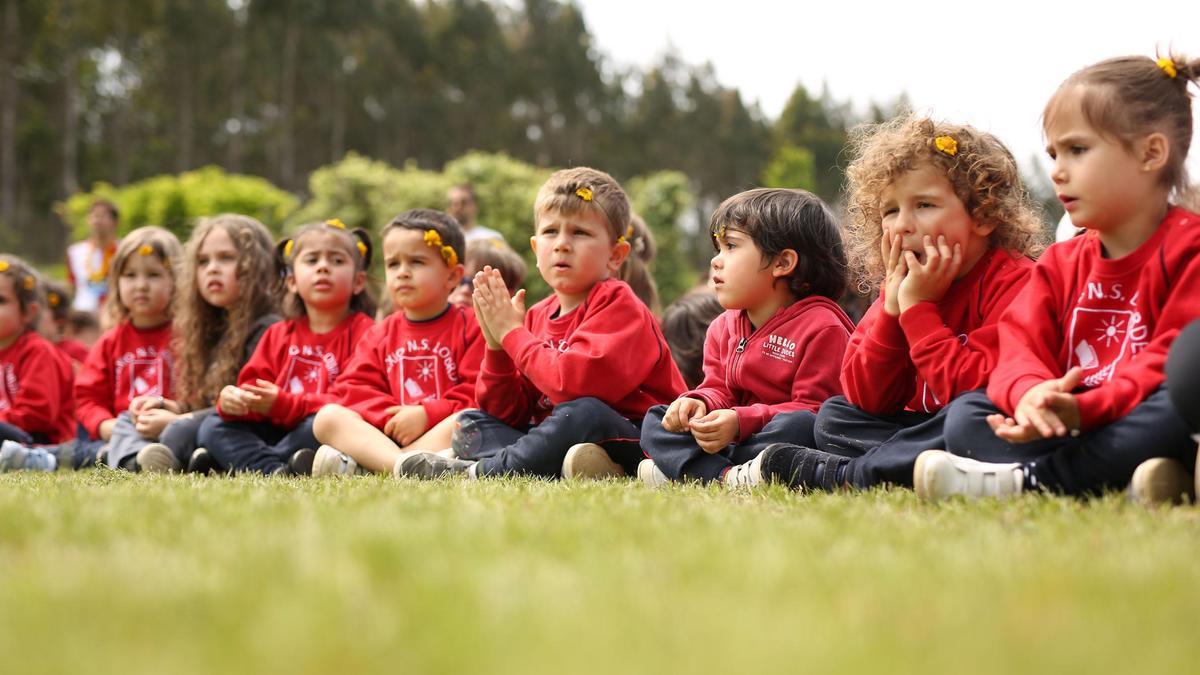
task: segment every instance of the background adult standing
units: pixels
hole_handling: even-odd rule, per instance
[[[78,311],[98,312],[107,293],[109,266],[118,246],[117,232],[119,221],[119,211],[115,204],[107,200],[96,200],[89,208],[87,220],[91,233],[88,239],[70,245],[67,249],[67,276],[75,291],[72,307]]]
[[[473,186],[469,184],[460,184],[449,188],[447,195],[447,212],[458,221],[464,232],[466,243],[482,239],[496,239],[504,243],[504,238],[501,233],[493,229],[480,225],[475,221],[478,214],[478,204]]]

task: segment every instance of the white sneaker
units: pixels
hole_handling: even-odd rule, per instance
[[[599,445],[592,443],[581,443],[573,446],[568,450],[562,465],[562,475],[564,479],[598,479],[625,476],[625,471],[620,465],[613,461],[606,451]]]
[[[1167,504],[1179,504],[1194,498],[1193,487],[1193,478],[1179,461],[1170,458],[1158,457],[1140,463],[1133,474],[1128,490],[1128,496],[1131,501],[1144,505]]]
[[[1024,473],[1019,463],[988,463],[954,455],[941,450],[926,450],[918,456],[914,469],[914,487],[918,495],[926,500],[935,501],[956,495],[972,498],[988,497],[1001,498],[1019,494],[1023,491]]]
[[[763,453],[759,453],[754,459],[742,464],[732,466],[723,476],[721,481],[724,486],[732,490],[742,488],[749,488],[765,484],[768,482],[762,473],[762,467]]]
[[[639,463],[638,470],[638,478],[644,484],[650,487],[659,487],[669,484],[671,481],[657,466],[652,459],[646,458]]]
[[[158,473],[179,472],[183,467],[170,448],[162,443],[150,443],[139,450],[136,457],[137,465],[142,472],[151,473]]]
[[[35,447],[28,447],[11,440],[5,440],[0,446],[0,471],[5,472],[22,470],[33,471],[54,472],[57,467],[57,460],[56,456],[43,448]]]
[[[317,451],[312,463],[312,477],[340,475],[358,475],[367,473],[364,469],[358,465],[354,459],[329,445],[321,445]]]

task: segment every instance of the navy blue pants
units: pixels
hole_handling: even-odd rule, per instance
[[[621,465],[627,474],[634,475],[643,456],[639,444],[639,427],[596,398],[586,397],[556,405],[548,417],[539,424],[521,431],[481,411],[471,410],[460,414],[458,428],[454,430],[452,446],[460,458],[479,461],[476,471],[478,476],[503,475],[528,475],[552,478],[561,476],[562,463],[568,450],[575,444],[589,442],[601,445],[615,462]]]
[[[293,453],[303,448],[316,449],[319,445],[313,433],[313,422],[315,415],[308,416],[292,429],[283,428],[267,422],[225,421],[217,413],[209,416],[201,423],[197,438],[199,445],[205,448],[221,467],[236,472],[257,472],[268,475],[286,464]]]
[[[1187,422],[1193,432],[1200,436],[1200,318],[1189,324],[1179,335],[1171,345],[1165,368],[1167,387],[1177,411]]]
[[[750,461],[772,443],[789,443],[812,446],[813,413],[804,411],[777,414],[758,432],[739,443],[733,443],[717,453],[710,453],[700,448],[690,432],[670,432],[661,426],[668,405],[656,405],[649,410],[642,424],[642,446],[645,452],[665,475],[674,480],[690,479],[705,482],[716,480],[730,467]]]
[[[1189,428],[1173,406],[1166,389],[1161,387],[1124,417],[1108,425],[1071,437],[1044,439],[1027,443],[1013,444],[996,437],[986,421],[988,415],[1000,412],[981,389],[955,398],[948,409],[945,425],[946,451],[987,462],[1017,462],[1025,465],[1027,488],[1040,488],[1054,493],[1081,496],[1126,488],[1139,463],[1155,457],[1175,458],[1191,470],[1195,465],[1196,445],[1190,438]]]
[[[940,449],[944,447],[943,429],[946,409],[933,413],[903,411],[890,415],[874,415],[850,403],[842,395],[825,400],[817,414],[813,435],[816,443],[813,447],[831,453],[852,458],[845,470],[846,481],[854,487],[865,488],[886,483],[912,488],[913,469],[918,455],[927,449]]]
[[[38,435],[30,434],[18,426],[4,422],[0,422],[0,442],[7,440],[12,440],[22,445],[45,444],[47,440],[44,435],[36,434]]]

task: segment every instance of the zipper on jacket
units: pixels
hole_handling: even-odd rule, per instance
[[[740,354],[744,352],[744,348],[749,338],[744,337],[739,340],[739,343],[735,350],[735,352]]]

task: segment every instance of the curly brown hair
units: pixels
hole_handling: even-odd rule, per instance
[[[271,235],[263,224],[251,217],[234,214],[223,214],[200,220],[186,243],[180,274],[177,278],[173,347],[179,369],[177,379],[179,399],[192,409],[212,404],[223,386],[235,382],[244,360],[244,348],[254,324],[262,316],[277,313],[282,288]],[[211,305],[200,295],[197,276],[197,256],[205,238],[217,227],[224,229],[240,253],[237,265],[239,296],[235,304],[228,308],[219,308]]]
[[[175,282],[182,252],[182,247],[176,236],[167,229],[155,226],[144,226],[131,231],[122,239],[109,267],[109,296],[103,307],[110,320],[110,325],[115,325],[129,317],[129,311],[120,299],[119,279],[130,259],[141,251],[143,246],[149,247],[149,253],[155,256],[165,267]],[[172,305],[168,304],[168,313]]]
[[[997,225],[988,238],[991,246],[1031,256],[1036,255],[1044,246],[1043,224],[1039,213],[1028,197],[1012,154],[996,136],[968,126],[936,121],[930,118],[905,115],[881,124],[860,126],[852,130],[850,141],[853,159],[846,172],[848,197],[846,231],[847,252],[858,289],[864,294],[876,291],[885,274],[881,251],[882,217],[879,206],[882,193],[900,175],[924,165],[943,171],[971,218],[977,223]],[[957,148],[953,154],[938,150],[935,139],[940,137],[953,138]]]
[[[1162,182],[1174,190],[1177,200],[1196,205],[1196,194],[1190,183],[1185,164],[1193,134],[1192,96],[1188,89],[1190,83],[1200,84],[1200,59],[1189,59],[1177,53],[1164,58],[1175,75],[1170,74],[1154,59],[1143,56],[1128,56],[1109,59],[1093,64],[1075,72],[1062,83],[1048,102],[1043,112],[1043,124],[1046,128],[1062,106],[1067,92],[1081,86],[1081,110],[1088,123],[1102,134],[1116,137],[1128,150],[1137,136],[1159,131],[1167,137],[1170,148],[1167,164],[1161,176]]]

